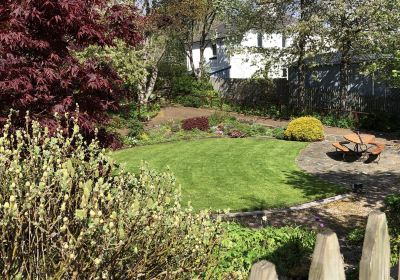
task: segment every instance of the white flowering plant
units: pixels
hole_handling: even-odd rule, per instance
[[[54,135],[49,135],[49,131],[27,116],[25,129],[14,129],[10,118],[1,130],[0,142],[0,279],[208,279],[216,260],[213,252],[219,241],[221,228],[220,222],[211,219],[207,211],[196,213],[189,207],[182,207],[180,203],[180,191],[170,173],[158,173],[144,166],[138,174],[134,175],[126,172],[107,156],[106,151],[99,148],[98,142],[85,143],[76,121],[66,128],[59,127]]]

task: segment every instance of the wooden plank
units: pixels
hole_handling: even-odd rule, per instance
[[[317,239],[316,245],[314,250],[312,262],[309,274],[309,280],[345,280],[345,276],[343,260],[340,250],[339,242],[335,233],[329,230],[325,231],[325,232],[318,234]]]
[[[253,265],[250,275],[249,280],[278,280],[278,274],[277,276],[275,265],[267,261],[261,261]]]
[[[389,238],[387,222],[385,214],[379,211],[373,211],[369,216],[365,236],[360,265],[360,271],[359,280],[390,280],[390,238]]]

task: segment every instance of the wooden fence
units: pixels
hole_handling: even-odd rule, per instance
[[[359,280],[390,280],[390,241],[387,224],[386,215],[379,211],[374,211],[369,215],[360,264],[359,275]],[[309,280],[345,280],[345,274],[344,265],[337,236],[334,232],[328,230],[318,234],[311,265],[309,273]],[[275,269],[275,265],[266,261],[262,261],[253,265],[250,274],[249,280],[278,280],[278,276]],[[398,279],[400,280],[400,270]]]
[[[318,113],[335,112],[342,113],[346,115],[351,112],[355,113],[382,115],[390,116],[394,115],[398,116],[400,111],[400,89],[396,88],[386,88],[378,92],[363,92],[360,90],[352,90],[347,93],[343,102],[340,91],[328,88],[306,88],[300,97],[294,85],[290,85],[288,80],[284,79],[274,79],[273,81],[263,80],[250,80],[232,79],[212,78],[211,81],[214,87],[225,101],[244,108],[261,109],[273,106],[277,108],[284,108],[289,110],[289,112],[300,112]]]
[[[298,96],[295,89],[291,88],[288,92],[281,92],[287,95],[288,105],[291,110],[300,110],[310,112],[331,112],[335,111],[350,112],[356,112],[368,114],[378,114],[383,113],[389,115],[398,115],[400,108],[400,91],[397,89],[387,89],[382,93],[374,95],[375,94],[353,91],[347,92],[344,103],[341,99],[341,93],[338,91],[319,89],[306,89],[302,96]]]

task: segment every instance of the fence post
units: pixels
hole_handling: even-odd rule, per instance
[[[387,222],[385,214],[379,211],[374,211],[369,215],[362,252],[362,258],[360,264],[360,271],[359,280],[390,280],[390,238],[389,238]]]
[[[328,230],[324,232],[319,234],[318,234],[315,248],[314,250],[312,262],[309,274],[309,280],[345,280],[345,276],[343,260],[342,256],[340,252],[340,248],[337,236],[334,232]]]
[[[278,280],[278,277],[276,272],[275,265],[269,262],[265,261],[261,261],[253,265],[250,275],[249,280]]]

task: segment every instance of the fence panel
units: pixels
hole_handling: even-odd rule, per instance
[[[386,218],[386,214],[376,211],[370,214],[366,230],[362,254],[362,258],[360,264],[360,279],[367,280],[390,280],[390,240]]]
[[[250,275],[249,280],[278,280],[278,276],[276,272],[275,265],[269,262],[265,261],[261,261],[257,263],[252,267]]]
[[[337,236],[334,232],[328,230],[323,233],[318,234],[315,248],[313,255],[312,262],[309,274],[309,280],[345,280],[345,276],[343,260],[340,252],[340,248]]]
[[[344,107],[341,101],[341,92],[322,88],[310,89],[309,88],[305,89],[301,97],[294,87],[289,88],[288,106],[293,110],[299,111],[297,110],[312,112],[330,112],[334,111],[351,112],[357,112],[369,114],[378,114],[382,113],[392,115],[397,115],[400,110],[400,89],[388,89],[382,94],[372,95],[374,94],[365,94],[361,92],[348,92],[345,98]]]
[[[363,247],[359,279],[362,280],[390,280],[390,243],[386,215],[379,211],[374,211],[369,215]],[[345,276],[343,259],[340,250],[338,239],[334,232],[328,230],[317,235],[317,240],[309,273],[309,280],[344,280]],[[262,261],[253,265],[250,275],[249,280],[278,280],[275,268],[275,265],[266,261]],[[400,280],[400,262],[399,264],[399,280]]]

